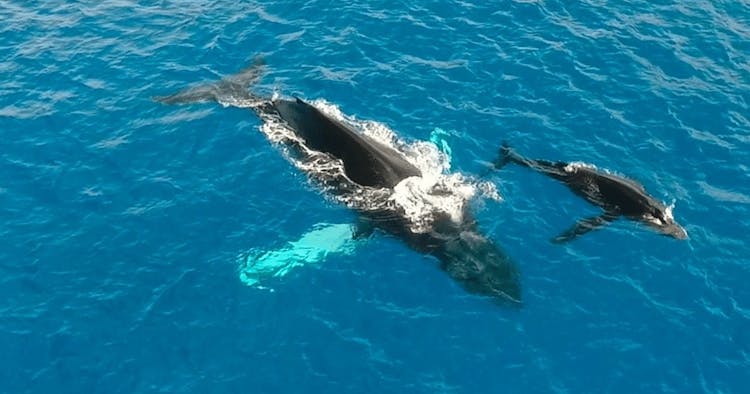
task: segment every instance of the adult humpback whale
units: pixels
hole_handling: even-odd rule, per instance
[[[672,209],[648,194],[642,185],[632,180],[597,169],[592,166],[580,163],[555,162],[529,159],[521,156],[512,150],[506,143],[500,149],[500,156],[495,163],[495,168],[500,168],[510,162],[531,168],[564,183],[576,194],[604,210],[600,215],[580,220],[576,224],[553,239],[554,242],[566,242],[615,220],[620,216],[643,223],[664,235],[680,239],[687,239],[687,233],[673,218]]]
[[[223,104],[249,108],[262,120],[261,130],[273,141],[282,146],[288,158],[328,195],[345,204],[360,215],[356,237],[369,235],[375,228],[402,240],[414,250],[437,257],[441,268],[470,292],[490,297],[503,304],[520,305],[521,293],[518,270],[514,262],[498,247],[479,231],[477,223],[470,212],[465,195],[449,200],[460,206],[456,209],[442,209],[437,205],[429,205],[430,201],[460,192],[440,183],[432,185],[425,195],[410,194],[416,181],[424,178],[424,171],[411,162],[397,146],[392,146],[355,130],[347,121],[330,115],[300,98],[284,99],[260,97],[248,88],[260,78],[265,64],[257,59],[255,64],[237,74],[218,81],[189,88],[169,96],[155,97],[157,101],[167,104],[189,103],[203,101],[217,101]],[[423,209],[398,202],[405,192],[408,202],[419,201]]]

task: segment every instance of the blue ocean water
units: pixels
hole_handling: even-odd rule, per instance
[[[506,1],[339,2],[137,1],[65,2],[0,1],[0,299],[0,393],[164,392],[414,392],[485,393],[508,392],[681,392],[739,393],[750,380],[750,169],[750,5],[745,1],[620,2]],[[688,242],[664,238],[623,220],[561,247],[548,240],[595,209],[555,181],[513,165],[491,175],[505,201],[476,204],[480,226],[519,264],[525,302],[521,309],[503,308],[465,291],[438,268],[436,260],[416,253],[395,239],[376,234],[351,254],[332,255],[318,265],[298,268],[261,290],[240,281],[238,259],[249,250],[279,248],[321,223],[353,223],[353,213],[323,197],[258,130],[260,122],[246,110],[207,104],[168,108],[150,98],[238,71],[261,53],[269,66],[259,89],[331,102],[346,114],[383,123],[407,140],[428,140],[435,128],[446,130],[455,172],[481,174],[503,139],[529,157],[592,163],[640,180],[653,195],[675,206],[674,215],[690,234]]]

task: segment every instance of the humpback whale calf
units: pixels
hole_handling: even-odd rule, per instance
[[[260,58],[255,63],[243,71],[218,81],[188,88],[171,95],[153,98],[163,104],[178,104],[209,101],[217,101],[223,105],[250,108],[261,120],[261,130],[270,140],[278,145],[289,160],[329,197],[350,207],[359,217],[354,237],[367,237],[376,229],[402,240],[415,251],[436,257],[440,267],[469,292],[489,297],[499,303],[518,306],[521,302],[521,290],[517,266],[494,242],[480,232],[462,188],[452,188],[449,181],[435,183],[422,194],[418,193],[428,170],[415,165],[399,147],[364,133],[344,118],[335,116],[300,98],[264,97],[248,89],[261,78],[264,64]],[[448,209],[432,201],[450,201]]]
[[[581,163],[555,162],[529,159],[521,156],[510,148],[507,144],[502,144],[499,157],[494,166],[498,169],[511,162],[533,169],[564,183],[575,193],[594,205],[603,209],[603,213],[597,216],[583,219],[556,237],[551,241],[559,243],[570,241],[592,230],[599,228],[621,216],[647,225],[661,234],[678,239],[687,239],[687,231],[674,220],[672,209],[648,194],[642,185],[630,179],[597,169],[593,166]]]

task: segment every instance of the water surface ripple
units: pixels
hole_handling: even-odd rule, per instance
[[[0,393],[257,392],[422,392],[427,393],[566,392],[577,393],[688,392],[737,393],[750,381],[750,169],[750,10],[747,1],[628,2],[533,0],[492,2],[442,1],[295,2],[179,1],[7,1],[0,3],[0,301]],[[353,254],[333,256],[317,267],[301,267],[263,290],[245,286],[238,277],[237,255],[254,248],[279,248],[320,223],[353,223],[353,214],[320,195],[258,131],[260,123],[246,110],[207,104],[166,108],[150,98],[238,71],[261,53],[270,67],[258,91],[325,100],[352,117],[383,123],[407,140],[427,140],[436,127],[447,131],[454,171],[478,175],[504,139],[529,157],[587,162],[640,180],[653,195],[675,206],[674,214],[691,235],[686,243],[660,237],[630,222],[619,222],[564,246],[550,244],[549,239],[595,209],[552,180],[512,165],[491,176],[505,199],[476,206],[481,227],[517,261],[523,274],[524,308],[509,311],[469,294],[438,269],[433,259],[414,253],[397,240],[377,234]]]

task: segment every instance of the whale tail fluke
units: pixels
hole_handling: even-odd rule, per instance
[[[223,104],[231,104],[241,101],[250,101],[257,97],[249,91],[249,87],[255,84],[261,77],[265,68],[265,60],[260,56],[256,57],[251,65],[237,73],[224,78],[219,81],[206,83],[184,89],[171,95],[152,97],[156,101],[165,104],[181,104],[212,101],[216,101]]]
[[[519,156],[512,149],[507,141],[504,141],[499,149],[499,154],[497,159],[493,163],[495,169],[500,169],[510,162],[514,162],[518,161]]]

